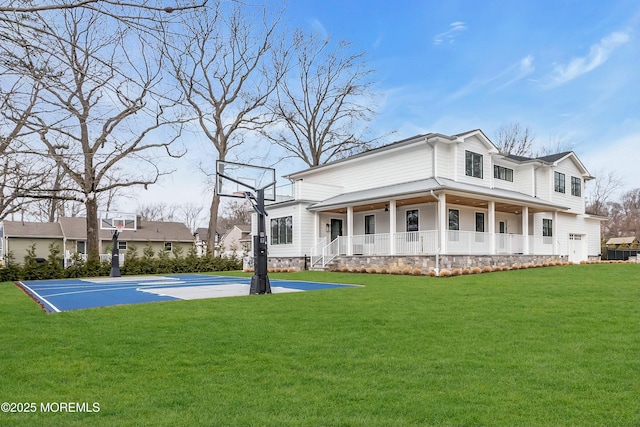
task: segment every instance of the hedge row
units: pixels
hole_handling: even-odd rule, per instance
[[[184,255],[181,247],[175,248],[172,254],[163,251],[156,254],[150,246],[145,247],[142,256],[138,256],[134,245],[130,245],[123,264],[120,269],[122,275],[189,273],[238,270],[242,269],[242,260],[234,257],[215,257],[209,254],[201,257],[197,256],[194,248]],[[85,277],[109,276],[111,272],[111,263],[91,259],[86,261],[78,255],[74,256],[67,267],[63,268],[63,258],[58,245],[53,244],[49,246],[49,255],[46,259],[36,258],[34,244],[28,251],[21,266],[14,261],[12,254],[7,254],[4,265],[0,270],[0,282],[20,280],[40,280]]]

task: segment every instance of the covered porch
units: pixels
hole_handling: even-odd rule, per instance
[[[532,197],[525,197],[532,200],[511,200],[496,198],[490,199],[476,195],[450,191],[430,191],[428,193],[366,202],[345,203],[346,206],[314,206],[316,225],[316,244],[311,250],[311,266],[322,267],[339,256],[484,255],[561,255],[562,249],[556,237],[557,209],[539,202]],[[548,217],[548,229],[543,230],[542,217]]]

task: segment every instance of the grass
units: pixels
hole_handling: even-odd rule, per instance
[[[123,426],[155,425],[342,426],[462,425],[531,426],[581,425],[640,426],[640,267],[611,264],[543,268],[440,279],[402,276],[305,272],[271,277],[362,284],[366,287],[262,296],[145,304],[61,313],[48,315],[11,283],[0,284],[0,402],[49,402],[99,402],[99,413],[0,413],[0,425]]]

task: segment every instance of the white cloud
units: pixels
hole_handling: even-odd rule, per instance
[[[444,100],[450,102],[464,97],[474,92],[479,89],[490,85],[494,87],[502,81],[507,80],[496,89],[500,90],[520,80],[530,74],[535,70],[533,63],[534,59],[532,55],[528,55],[500,72],[496,75],[492,77],[484,79],[475,78],[470,82],[449,95]]]
[[[620,46],[628,42],[630,38],[627,33],[619,32],[615,32],[600,40],[599,42],[591,46],[588,55],[574,58],[565,65],[556,65],[552,74],[548,77],[548,81],[545,85],[546,88],[552,88],[566,83],[576,78],[593,70],[606,62],[613,51]]]
[[[450,24],[450,29],[447,31],[436,35],[433,40],[433,45],[440,45],[446,43],[450,44],[454,43],[455,39],[460,33],[464,32],[467,28],[464,22],[457,21]]]
[[[532,55],[528,55],[523,58],[516,64],[508,68],[505,72],[498,76],[498,78],[510,77],[508,81],[500,86],[498,89],[502,89],[509,86],[514,83],[520,80],[535,71],[535,67],[533,65],[534,58]]]

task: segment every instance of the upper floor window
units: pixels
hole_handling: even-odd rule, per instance
[[[565,193],[565,174],[557,172],[554,172],[554,188],[555,192]]]
[[[483,178],[483,155],[469,151],[465,151],[465,175],[479,178]]]
[[[293,239],[292,238],[292,216],[286,216],[288,217],[275,218],[270,220],[271,230],[271,245],[284,244],[291,244]]]
[[[172,252],[173,247],[172,242],[165,242],[164,245],[164,250],[167,252]]]
[[[571,194],[574,196],[581,196],[581,178],[571,176]]]
[[[494,165],[494,178],[495,178],[508,181],[513,182],[513,171],[512,169],[496,165]]]

